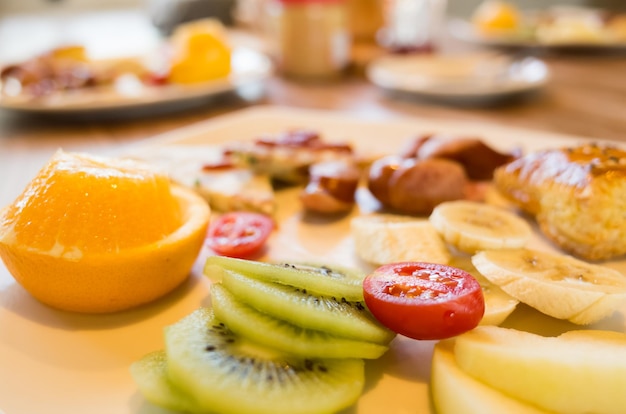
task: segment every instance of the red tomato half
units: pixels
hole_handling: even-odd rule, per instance
[[[365,302],[372,314],[383,324],[395,332],[414,339],[425,340],[443,339],[458,335],[477,326],[484,314],[485,304],[481,287],[474,277],[460,269],[445,265],[417,262],[404,262],[381,266],[365,278],[363,285]]]
[[[241,258],[249,257],[257,253],[262,249],[270,235],[274,227],[273,220],[267,216],[261,214],[249,212],[231,212],[221,216],[210,225],[207,238],[207,245],[216,253],[220,255]]]

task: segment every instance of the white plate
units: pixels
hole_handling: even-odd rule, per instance
[[[123,113],[157,108],[174,109],[198,102],[203,102],[224,93],[236,91],[252,84],[257,84],[271,75],[273,71],[273,64],[268,56],[256,50],[246,47],[235,47],[232,52],[232,72],[228,78],[192,85],[178,85],[146,86],[130,78],[118,89],[110,88],[95,90],[84,89],[54,94],[40,98],[0,95],[0,108],[24,112],[56,114],[75,114],[112,112]]]
[[[545,85],[549,79],[549,70],[543,61],[530,57],[514,61],[506,55],[482,53],[476,54],[442,55],[389,55],[381,57],[371,62],[367,69],[367,75],[371,82],[384,89],[410,93],[425,97],[454,102],[480,102],[504,98],[519,94],[537,90]]]
[[[143,308],[112,315],[79,315],[53,310],[38,303],[16,284],[4,267],[0,266],[0,407],[7,414],[43,413],[56,414],[163,414],[167,412],[145,402],[133,383],[128,370],[130,364],[145,354],[163,346],[163,327],[176,321],[201,306],[209,304],[209,282],[199,274],[203,260],[201,256],[189,282],[165,298]],[[437,132],[481,136],[496,148],[505,149],[521,146],[528,149],[576,144],[580,138],[479,124],[401,118],[387,121],[348,117],[337,113],[259,107],[239,112],[173,132],[154,141],[148,141],[146,145],[199,145],[251,139],[261,133],[280,132],[293,127],[313,127],[330,139],[348,139],[364,150],[387,152],[397,150],[406,138],[420,132]],[[397,337],[388,353],[379,360],[367,362],[367,385],[358,403],[342,414],[388,414],[429,413],[428,386],[432,341],[420,342]],[[295,191],[279,192],[279,228],[270,239],[267,259],[307,260],[323,258],[327,261],[368,268],[355,258],[349,233],[349,217],[336,221],[304,219]],[[505,324],[522,329],[554,334],[574,327],[569,324],[546,317],[521,306]],[[595,326],[602,328],[626,331],[624,312]],[[551,248],[538,234],[531,243],[536,247]],[[626,272],[626,262],[620,261],[610,264]]]
[[[622,42],[606,43],[588,43],[572,41],[568,42],[550,43],[543,43],[528,37],[518,36],[487,36],[478,32],[470,21],[459,18],[452,18],[448,23],[448,29],[451,35],[460,40],[469,42],[480,45],[494,47],[534,49],[543,51],[560,52],[595,53],[613,53],[626,51],[626,43]]]

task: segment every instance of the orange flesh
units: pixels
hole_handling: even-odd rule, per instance
[[[70,157],[61,153],[42,170],[12,205],[7,208],[0,224],[6,231],[1,237],[4,241],[56,256],[78,259],[87,254],[109,253],[147,244],[162,239],[180,226],[183,222],[181,211],[171,193],[167,177],[140,169],[130,163],[111,166],[99,163],[98,159]]]

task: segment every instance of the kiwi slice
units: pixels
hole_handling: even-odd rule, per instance
[[[386,352],[388,347],[384,345],[336,337],[325,332],[307,329],[297,326],[283,320],[262,313],[240,301],[221,284],[213,284],[211,288],[211,303],[216,317],[223,322],[235,333],[262,345],[288,353],[304,357],[315,358],[355,358],[376,359]]]
[[[219,256],[210,256],[206,262],[206,266],[215,265],[266,281],[279,283],[297,287],[322,295],[339,298],[344,298],[349,301],[363,301],[363,290],[362,283],[366,275],[361,271],[334,265],[330,266],[312,263],[269,263]]]
[[[322,331],[339,337],[362,341],[386,344],[396,335],[377,321],[370,313],[362,302],[350,302],[344,299],[340,300],[334,297],[321,296],[296,287],[259,280],[227,269],[222,276],[222,284],[237,298],[248,305],[263,313],[304,328]]]
[[[235,334],[217,320],[210,309],[200,308],[165,330],[165,346],[167,357],[167,375],[173,383],[190,395],[202,410],[224,414],[315,414],[336,412],[354,404],[361,394],[364,384],[364,361],[359,359],[313,359],[296,357],[256,345]]]
[[[187,395],[182,391],[176,388],[169,380],[166,373],[166,355],[163,350],[152,352],[130,365],[131,375],[145,399],[155,405],[175,411],[198,413],[202,412],[195,402]]]

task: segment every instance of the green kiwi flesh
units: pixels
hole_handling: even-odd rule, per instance
[[[130,367],[131,375],[139,390],[146,400],[155,405],[175,411],[179,411],[195,413],[201,413],[203,412],[191,398],[172,384],[166,374],[167,365],[165,352],[161,350],[149,353],[139,360],[134,362]]]
[[[235,271],[261,280],[289,285],[304,289],[322,295],[339,298],[344,298],[349,301],[363,301],[362,282],[366,275],[362,272],[357,270],[334,265],[330,266],[312,263],[269,263],[219,256],[210,256],[206,262],[206,266],[217,265],[229,270]]]
[[[355,358],[376,359],[386,352],[388,347],[384,345],[342,338],[320,331],[307,329],[297,326],[285,321],[262,313],[240,301],[221,284],[212,284],[211,289],[211,304],[216,317],[227,325],[231,331],[254,342],[288,353],[303,357],[316,358]]]
[[[211,309],[201,308],[165,329],[165,346],[167,358],[167,377],[196,401],[199,409],[224,414],[317,414],[337,412],[354,404],[361,394],[364,384],[364,361],[359,359],[314,359],[294,357],[271,349],[258,346],[235,334],[216,318]]]
[[[222,276],[222,284],[237,298],[248,305],[263,313],[304,328],[322,331],[339,337],[368,342],[388,344],[396,335],[377,321],[370,313],[362,302],[351,302],[330,297],[314,295],[306,290],[291,286],[258,280],[227,269]]]

